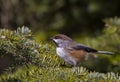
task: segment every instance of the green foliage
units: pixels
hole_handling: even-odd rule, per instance
[[[120,77],[119,75],[112,72],[106,74],[102,73],[94,72],[90,72],[86,69],[82,67],[76,67],[68,68],[54,67],[40,68],[42,67],[28,66],[30,67],[19,68],[15,73],[11,74],[5,74],[1,76],[0,81],[5,82],[11,81],[14,82],[16,81],[21,82],[42,82],[40,81],[45,82],[57,82],[55,81],[60,82],[79,82],[77,81],[84,82],[97,82],[95,81],[100,82],[118,82],[120,81]]]
[[[120,82],[120,74],[119,76],[120,68],[120,54],[119,56],[120,51],[118,50],[120,50],[119,46],[120,42],[119,34],[120,34],[119,18],[115,18],[111,19],[105,19],[106,25],[105,29],[103,30],[103,34],[100,36],[93,38],[84,38],[80,39],[80,41],[86,43],[86,45],[88,45],[100,50],[106,50],[114,52],[116,54],[109,56],[100,54],[99,57],[94,58],[94,56],[93,56],[89,59],[91,60],[85,61],[80,64],[81,66],[76,67],[72,67],[68,65],[65,65],[64,67],[64,63],[55,53],[55,48],[54,46],[47,43],[40,42],[39,45],[33,40],[32,39],[31,31],[27,28],[21,27],[23,28],[19,28],[15,31],[10,31],[5,29],[1,29],[0,31],[1,37],[0,43],[1,42],[1,51],[0,58],[5,55],[8,55],[8,53],[12,54],[13,56],[15,55],[15,62],[17,58],[17,65],[19,65],[18,69],[12,73],[5,72],[4,74],[1,74],[0,78],[0,82],[11,82],[9,81],[16,82]],[[32,59],[28,62],[22,60],[21,56],[26,58],[27,59]],[[108,72],[106,73],[99,73],[101,72]],[[20,56],[16,56],[16,55],[18,55]],[[25,64],[26,62],[27,66]],[[19,58],[19,62],[18,60]]]
[[[37,43],[36,44],[34,40],[30,39],[31,38],[32,38],[31,32],[28,28],[23,26],[22,28],[18,28],[16,31],[12,31],[5,29],[1,29],[0,32],[0,58],[2,59],[0,62],[3,62],[3,64],[6,64],[7,62],[11,62],[9,66],[4,66],[6,67],[10,67],[12,66],[14,68],[20,65],[24,65],[29,63],[31,64],[35,64],[38,60],[39,49],[39,45]],[[0,70],[4,70],[7,68],[2,68],[4,69],[0,69]],[[3,60],[5,60],[5,62],[2,61]],[[8,60],[9,58],[11,60]],[[7,57],[8,59],[6,59]]]

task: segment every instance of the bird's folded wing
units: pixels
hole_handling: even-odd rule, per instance
[[[91,52],[92,53],[93,51],[93,53],[97,52],[97,50],[86,46],[81,44],[76,44],[78,45],[73,45],[66,48],[73,50],[83,50],[90,53]]]

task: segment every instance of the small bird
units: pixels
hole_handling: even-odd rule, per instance
[[[56,45],[57,46],[56,51],[59,57],[60,57],[66,62],[72,65],[77,66],[78,63],[82,61],[87,59],[89,55],[89,53],[105,54],[114,54],[112,52],[104,51],[100,51],[89,47],[82,44],[80,44],[74,41],[70,38],[67,36],[63,34],[58,34],[56,35],[51,38]]]

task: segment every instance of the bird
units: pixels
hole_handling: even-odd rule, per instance
[[[88,59],[89,54],[91,53],[102,54],[109,54],[109,55],[113,54],[113,52],[105,51],[95,50],[97,49],[92,48],[82,44],[78,43],[77,42],[73,40],[69,37],[63,34],[58,34],[52,37],[51,38],[54,43],[55,43],[56,47],[56,52],[58,56],[62,58],[65,62],[74,66],[76,66],[82,61]]]

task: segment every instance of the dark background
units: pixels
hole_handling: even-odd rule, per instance
[[[120,14],[120,8],[119,3],[120,5],[120,0],[0,0],[0,28],[4,28],[15,29],[18,27],[25,26],[31,27],[34,32],[43,31],[45,32],[46,36],[52,33],[63,33],[69,35],[77,35],[75,34],[84,35],[90,35],[95,36],[100,34],[102,29],[103,29],[104,24],[102,20],[105,18],[113,17],[115,16],[119,16]]]

